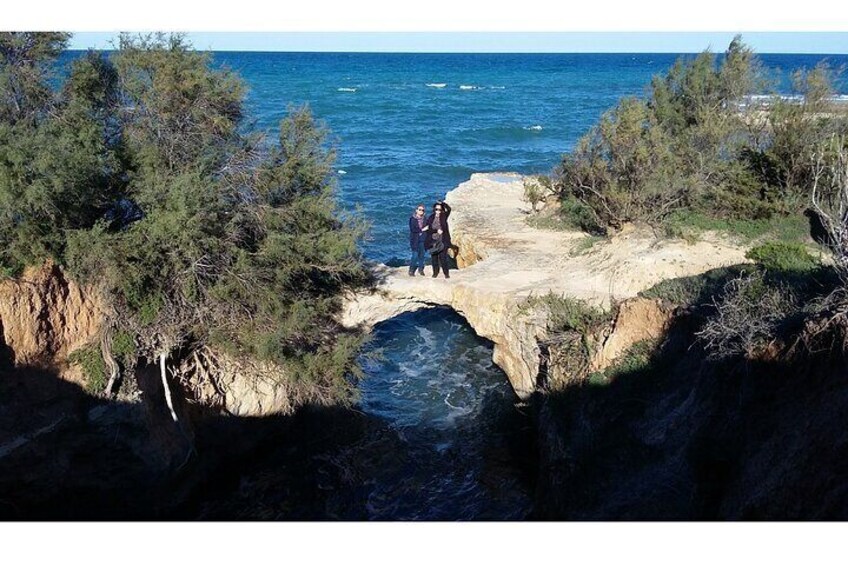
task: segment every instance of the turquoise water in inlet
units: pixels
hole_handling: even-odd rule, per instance
[[[476,172],[509,171],[524,173],[548,173],[600,115],[624,96],[643,96],[653,75],[665,72],[678,56],[667,54],[566,54],[562,55],[233,53],[214,53],[214,63],[238,71],[250,85],[247,106],[257,128],[273,134],[288,105],[308,103],[329,128],[338,151],[337,179],[342,206],[361,209],[373,226],[363,251],[373,260],[398,264],[407,261],[407,217],[419,201],[428,205]],[[384,423],[387,441],[368,439],[347,447],[342,457],[369,470],[357,485],[333,485],[342,500],[353,501],[354,511],[332,515],[336,517],[386,519],[521,519],[532,512],[532,489],[526,477],[527,460],[532,454],[530,425],[500,369],[491,362],[491,344],[477,337],[460,316],[448,310],[438,309],[399,317],[375,327],[373,346],[383,352],[378,360],[363,359],[368,378],[360,385],[362,398],[358,408]],[[848,64],[848,56],[763,55],[762,59],[779,80],[779,90],[788,94],[787,72],[798,67],[811,67],[826,57],[836,66]]]

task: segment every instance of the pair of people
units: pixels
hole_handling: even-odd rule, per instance
[[[448,260],[448,250],[451,246],[450,234],[448,220],[451,210],[450,206],[443,201],[437,201],[433,206],[433,212],[425,218],[425,208],[423,204],[418,205],[409,220],[410,242],[412,257],[408,276],[415,276],[416,270],[422,277],[424,274],[425,253],[429,253],[431,257],[434,278],[438,276],[441,268],[446,279],[450,278]]]

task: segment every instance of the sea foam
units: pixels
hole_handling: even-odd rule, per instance
[[[445,87],[448,85],[445,83],[427,83],[426,86],[440,89]]]
[[[342,92],[356,92],[357,90],[356,88],[346,87],[341,87],[337,88],[337,91]]]

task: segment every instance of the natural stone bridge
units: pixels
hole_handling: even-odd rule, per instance
[[[459,249],[457,259],[459,269],[451,272],[451,279],[432,279],[429,266],[426,276],[408,277],[408,268],[374,267],[379,283],[373,291],[349,297],[344,308],[343,321],[346,326],[371,326],[403,313],[434,306],[448,306],[463,316],[477,334],[494,343],[494,360],[506,373],[517,394],[524,399],[535,390],[540,364],[540,341],[546,336],[546,313],[523,305],[529,295],[543,295],[550,291],[607,307],[611,301],[629,298],[665,279],[698,274],[717,267],[745,262],[744,249],[718,237],[691,244],[678,240],[658,240],[648,231],[628,230],[609,239],[597,242],[580,232],[534,229],[526,221],[531,208],[523,199],[524,176],[507,173],[472,174],[471,179],[448,193],[446,199],[453,211],[450,218],[452,239]]]

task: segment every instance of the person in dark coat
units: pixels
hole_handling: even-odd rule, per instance
[[[427,218],[426,225],[428,228],[428,238],[427,249],[431,252],[433,272],[433,278],[437,277],[441,268],[444,273],[445,278],[450,278],[449,272],[448,255],[448,251],[451,247],[451,242],[448,218],[451,212],[450,206],[443,201],[437,201],[433,207],[433,213]]]
[[[419,204],[409,219],[409,239],[412,255],[409,270],[409,276],[414,276],[417,270],[420,275],[424,276],[425,251],[429,227],[426,223],[425,212],[425,208],[423,204]]]

